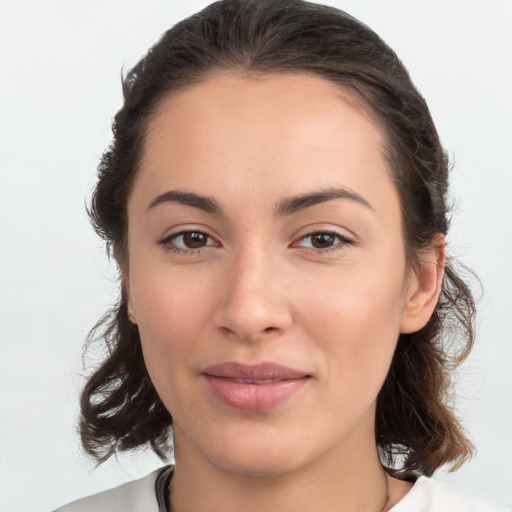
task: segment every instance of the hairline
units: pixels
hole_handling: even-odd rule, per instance
[[[307,68],[258,70],[249,66],[216,66],[197,74],[196,78],[191,78],[166,90],[162,91],[148,108],[148,112],[141,121],[142,127],[140,141],[140,148],[125,199],[126,227],[119,248],[116,252],[116,259],[123,261],[123,267],[128,268],[129,257],[128,250],[128,216],[127,205],[143,161],[147,137],[151,130],[151,124],[164,110],[163,104],[170,99],[192,88],[209,82],[217,78],[231,75],[243,79],[262,80],[275,76],[292,76],[303,75],[323,80],[332,84],[338,89],[338,98],[364,117],[376,127],[382,139],[380,150],[388,172],[399,198],[401,210],[401,226],[403,245],[406,257],[406,263],[409,268],[414,268],[418,260],[418,251],[411,247],[408,239],[406,230],[403,204],[404,198],[399,185],[400,181],[393,154],[396,149],[391,137],[391,129],[379,113],[377,113],[368,100],[353,86],[349,84],[342,84],[337,81],[326,76],[320,72]]]

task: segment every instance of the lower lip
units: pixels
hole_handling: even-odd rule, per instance
[[[239,383],[229,379],[225,378],[206,375],[206,379],[213,394],[223,404],[235,409],[252,412],[258,412],[272,409],[285,401],[304,387],[309,380],[308,377],[296,379],[288,379],[276,382],[261,384]]]

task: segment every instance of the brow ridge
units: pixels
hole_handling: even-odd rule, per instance
[[[148,210],[160,205],[170,202],[173,202],[200,209],[208,213],[215,214],[222,214],[222,208],[219,203],[215,199],[192,192],[177,190],[169,190],[159,195],[152,201],[148,207]]]
[[[276,212],[276,216],[285,216],[294,214],[316,205],[329,201],[337,199],[346,199],[362,205],[372,210],[374,209],[367,200],[349,188],[343,187],[337,187],[304,194],[286,199],[282,201],[277,205]]]
[[[369,202],[360,195],[348,188],[344,187],[337,187],[308,193],[285,199],[279,202],[275,210],[276,216],[286,216],[294,214],[319,204],[337,199],[344,199],[355,202],[373,210],[373,208]],[[213,198],[188,191],[176,190],[169,190],[156,197],[149,205],[148,210],[165,203],[173,202],[200,209],[208,213],[223,215],[223,210],[218,201]]]

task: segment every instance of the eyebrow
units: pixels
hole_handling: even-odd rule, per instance
[[[165,203],[173,202],[200,209],[208,213],[222,215],[223,211],[219,203],[213,198],[201,195],[191,192],[176,190],[171,190],[157,196],[149,205],[148,210]]]
[[[372,206],[365,198],[348,188],[341,187],[331,188],[301,195],[284,200],[279,203],[276,209],[276,215],[281,216],[285,216],[290,215],[322,203],[337,199],[346,199],[354,202],[373,210]]]
[[[304,210],[316,205],[336,199],[346,199],[362,205],[372,210],[374,209],[369,202],[360,195],[348,188],[342,187],[337,187],[304,194],[294,197],[288,198],[278,203],[275,212],[275,216],[287,216]],[[197,208],[211,214],[223,215],[223,210],[218,201],[213,198],[192,192],[176,190],[169,190],[156,197],[150,204],[147,209],[148,210],[169,202],[176,203]]]

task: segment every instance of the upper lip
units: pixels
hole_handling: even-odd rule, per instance
[[[310,376],[306,372],[287,367],[273,362],[265,362],[253,365],[234,362],[227,362],[211,366],[205,369],[203,373],[210,376],[223,378],[240,380],[263,381],[275,380],[294,379],[304,378]]]

